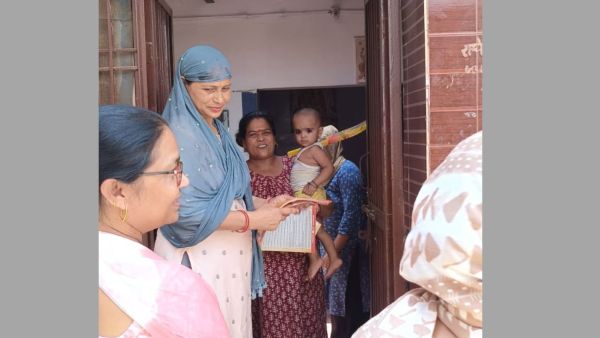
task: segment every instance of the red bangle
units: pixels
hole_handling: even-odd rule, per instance
[[[244,219],[244,224],[242,228],[243,229],[234,230],[237,232],[242,233],[246,232],[249,228],[249,218],[248,213],[244,210],[236,210],[243,214],[245,221]]]

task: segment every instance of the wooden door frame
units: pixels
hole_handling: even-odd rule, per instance
[[[387,12],[388,16],[387,25],[389,34],[388,38],[389,46],[388,52],[389,72],[389,101],[390,135],[389,139],[391,144],[390,159],[392,165],[390,169],[391,183],[391,216],[392,248],[393,265],[396,269],[393,287],[393,293],[394,299],[408,291],[408,285],[404,279],[399,276],[399,268],[404,249],[405,238],[409,230],[404,227],[405,212],[404,207],[404,194],[403,190],[404,176],[403,145],[404,141],[403,132],[403,72],[402,35],[401,6],[400,0],[389,0]]]
[[[135,102],[136,106],[144,107],[148,107],[148,93],[147,78],[146,55],[146,40],[145,17],[144,0],[134,0],[132,4],[135,8],[133,12],[134,44],[137,50],[137,61],[139,76],[135,76],[135,85],[140,90],[136,90],[136,94]]]
[[[134,18],[136,30],[136,38],[138,42],[138,60],[140,67],[140,88],[143,94],[143,98],[136,98],[136,105],[158,112],[160,115],[162,112],[162,107],[150,107],[150,91],[153,91],[153,104],[161,101],[154,94],[156,81],[159,81],[158,77],[157,64],[155,60],[158,56],[153,54],[154,50],[150,44],[156,43],[158,38],[155,34],[157,30],[157,24],[155,20],[156,6],[162,6],[170,18],[168,22],[170,26],[168,39],[170,40],[168,44],[169,48],[170,62],[167,63],[172,77],[174,76],[173,61],[173,44],[172,9],[162,0],[134,0],[138,15]],[[143,244],[152,250],[153,249],[158,229],[143,234]],[[169,83],[169,88],[173,78],[167,80]]]
[[[168,96],[168,91],[166,97],[159,97],[163,88],[158,85],[159,81],[166,82],[170,88],[173,81],[173,47],[172,10],[164,5],[164,1],[158,0],[146,0],[144,9],[145,19],[144,23],[145,35],[145,53],[146,57],[143,61],[145,66],[146,76],[146,108],[161,113]],[[161,74],[158,69],[162,55],[158,49],[161,40],[158,34],[159,26],[159,22],[157,22],[157,13],[163,10],[168,15],[167,25],[168,35],[167,39],[168,55],[169,78],[161,78]]]
[[[375,27],[367,27],[366,31],[374,32],[376,34],[366,34],[368,40],[371,35],[379,41],[378,55],[375,55],[374,62],[367,62],[371,66],[376,67],[379,78],[375,79],[381,89],[377,92],[366,90],[367,102],[371,101],[380,106],[381,130],[375,125],[376,130],[371,129],[373,133],[381,133],[378,138],[382,140],[382,145],[368,146],[369,152],[375,149],[380,149],[383,163],[377,164],[372,163],[368,166],[378,165],[382,167],[383,186],[380,192],[383,196],[374,197],[371,183],[369,183],[369,201],[365,209],[370,219],[370,225],[376,228],[371,231],[370,242],[384,252],[380,258],[384,262],[375,262],[376,257],[372,256],[372,277],[376,275],[383,278],[372,278],[371,293],[377,292],[383,299],[372,300],[372,313],[376,313],[408,290],[408,284],[399,274],[399,263],[403,253],[404,241],[408,230],[403,226],[405,214],[403,186],[404,174],[402,145],[403,147],[402,80],[402,45],[400,0],[368,0],[364,7],[375,1],[372,6],[377,6],[375,21],[365,20],[366,25],[371,24]],[[381,207],[371,201],[381,200]],[[379,112],[367,111],[368,116]],[[373,161],[375,156],[369,156],[369,161]],[[368,110],[374,105],[367,103]],[[367,138],[372,141],[378,136]],[[374,285],[374,281],[384,285]],[[377,238],[378,233],[384,238]],[[368,12],[366,7],[365,16]]]

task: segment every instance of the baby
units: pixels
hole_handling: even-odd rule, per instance
[[[292,123],[296,141],[302,148],[296,157],[291,172],[290,182],[296,197],[309,197],[321,200],[326,199],[326,193],[323,186],[329,181],[334,173],[334,168],[329,156],[317,142],[322,132],[320,115],[316,110],[309,108],[304,108],[293,113]],[[326,269],[326,279],[332,276],[342,265],[342,261],[338,256],[334,243],[323,227],[318,227],[317,236],[328,254],[322,260],[317,252],[310,252],[309,257],[308,279],[312,279],[322,266]]]

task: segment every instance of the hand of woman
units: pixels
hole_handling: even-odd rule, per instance
[[[293,199],[294,199],[294,197],[286,194],[281,194],[283,195],[279,195],[268,200],[268,203],[275,207],[279,207],[289,201]]]
[[[264,205],[254,211],[250,213],[250,229],[257,230],[275,230],[279,224],[290,214],[297,214],[299,211],[299,209],[295,207],[286,207],[282,208],[274,206],[270,203],[265,203]]]
[[[319,209],[317,217],[324,215],[323,218],[326,218],[331,212],[333,208],[333,204],[331,200],[312,200],[319,204]],[[274,206],[279,207],[289,201],[294,199],[295,197],[286,194],[282,194],[272,198],[268,200],[268,203]],[[304,202],[300,201],[293,204],[293,205],[300,210],[304,208],[308,207],[312,204],[309,202]]]

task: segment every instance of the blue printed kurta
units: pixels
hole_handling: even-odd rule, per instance
[[[333,212],[324,222],[325,229],[333,240],[338,234],[347,235],[349,238],[339,257],[343,260],[343,265],[326,283],[326,302],[329,315],[345,316],[346,305],[345,296],[351,261],[351,254],[359,247],[358,254],[365,255],[362,244],[359,246],[358,231],[366,229],[366,218],[361,209],[366,199],[366,195],[360,170],[353,162],[346,160],[342,164],[326,187],[327,197],[334,202]],[[362,303],[364,309],[368,309],[368,267],[362,263],[360,267]],[[321,256],[325,255],[324,247],[320,246]],[[367,257],[362,257],[361,261],[366,261]]]

